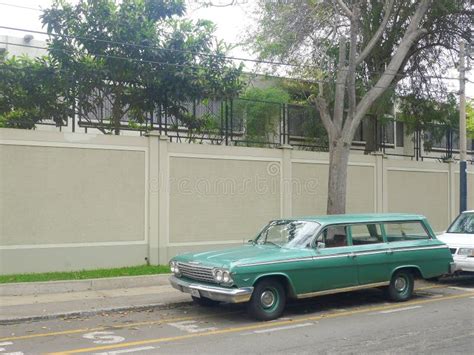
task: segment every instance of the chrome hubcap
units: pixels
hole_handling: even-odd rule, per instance
[[[275,296],[273,292],[269,290],[267,290],[263,292],[261,296],[261,303],[264,308],[269,308],[273,306],[275,302]]]
[[[405,279],[400,277],[396,279],[394,285],[395,289],[399,292],[404,291],[404,290],[406,287],[407,283]]]

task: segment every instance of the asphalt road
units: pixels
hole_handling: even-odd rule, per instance
[[[451,354],[456,353],[471,354],[474,348],[474,277],[449,279],[438,283],[416,282],[416,296],[406,303],[391,303],[386,301],[380,291],[376,289],[321,297],[289,304],[283,317],[273,322],[256,322],[248,317],[243,305],[224,305],[214,308],[204,308],[192,305],[171,309],[96,315],[91,317],[62,320],[63,319],[0,326],[0,354],[74,353],[117,354],[129,353],[150,354],[242,354],[250,353],[299,354],[344,354],[348,353],[367,354]]]

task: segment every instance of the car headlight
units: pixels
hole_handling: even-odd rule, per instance
[[[459,255],[470,257],[474,257],[474,249],[472,248],[460,248],[458,252],[458,256]]]
[[[223,277],[223,273],[222,270],[216,270],[214,274],[214,276],[217,282],[222,282]]]
[[[214,279],[219,283],[227,284],[231,284],[233,281],[231,277],[230,273],[228,270],[220,269],[214,269]]]
[[[224,271],[223,274],[222,282],[223,281],[224,283],[228,283],[232,280],[231,279],[230,275],[228,271]]]
[[[178,276],[180,276],[180,271],[178,265],[179,264],[175,261],[170,261],[170,264],[169,264],[171,272],[175,275]]]

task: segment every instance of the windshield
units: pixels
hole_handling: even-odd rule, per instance
[[[474,234],[474,213],[463,213],[458,216],[458,217],[452,224],[449,228],[447,232],[450,233],[455,233]]]
[[[302,248],[309,247],[312,239],[320,225],[319,223],[307,221],[289,220],[279,220],[271,222],[264,228],[255,241],[258,244],[273,244],[281,247],[296,248]]]

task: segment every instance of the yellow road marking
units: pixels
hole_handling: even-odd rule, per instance
[[[22,340],[34,338],[55,336],[60,335],[65,335],[104,330],[111,329],[120,329],[139,326],[152,325],[180,321],[184,321],[189,320],[210,318],[214,316],[228,315],[229,314],[239,313],[239,311],[235,311],[233,312],[227,312],[223,313],[199,316],[190,316],[182,317],[166,318],[158,320],[123,324],[124,325],[115,325],[105,326],[90,328],[84,328],[53,332],[45,333],[32,334],[20,336],[15,336],[3,338],[0,338],[0,341]]]
[[[405,302],[401,305],[378,306],[350,311],[340,312],[300,318],[293,320],[278,321],[270,323],[261,323],[238,327],[232,327],[213,331],[168,337],[143,340],[117,344],[77,349],[60,352],[50,353],[50,355],[59,355],[80,353],[114,349],[126,347],[167,342],[171,342],[177,340],[183,340],[193,338],[246,331],[257,329],[268,328],[311,321],[334,318],[384,310],[404,307],[411,305],[423,304],[448,300],[471,297],[474,292],[469,292],[463,294],[447,296],[442,298],[432,299],[427,299],[409,302]]]
[[[137,326],[152,325],[169,322],[176,321],[182,321],[195,319],[208,318],[214,316],[226,315],[228,314],[239,313],[238,312],[229,312],[210,315],[199,316],[191,317],[181,317],[165,319],[153,321],[142,322],[132,323],[121,325],[104,326],[91,328],[84,328],[53,332],[45,333],[32,334],[20,336],[14,336],[10,337],[0,338],[0,341],[22,340],[35,338],[74,334],[86,332],[98,331],[106,329],[119,329]],[[447,287],[446,285],[434,285],[424,287],[416,288],[415,291],[419,291],[431,289]]]
[[[445,285],[434,285],[432,286],[428,286],[416,288],[415,289],[414,291],[416,292],[417,291],[421,291],[431,289],[441,288],[445,288],[449,286]]]

